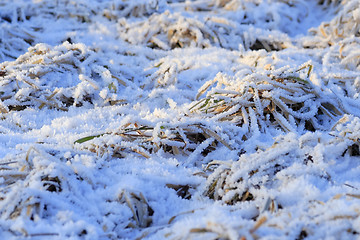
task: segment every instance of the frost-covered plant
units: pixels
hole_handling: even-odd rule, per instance
[[[227,224],[219,222],[212,221],[208,221],[205,225],[197,222],[195,226],[189,229],[183,229],[182,231],[178,231],[175,226],[166,235],[170,239],[207,239],[211,240],[222,239],[232,240],[241,239],[235,228],[231,227]]]
[[[292,133],[276,138],[274,145],[267,149],[259,150],[255,153],[242,155],[237,162],[223,162],[217,161],[211,164],[219,165],[207,180],[204,195],[228,205],[233,205],[237,209],[256,209],[258,221],[264,220],[256,234],[263,234],[262,230],[270,231],[280,229],[285,240],[288,236],[300,236],[305,235],[311,237],[320,236],[319,229],[328,229],[336,223],[340,226],[331,231],[331,235],[351,237],[357,234],[353,221],[360,216],[356,210],[359,200],[359,195],[351,192],[359,190],[337,175],[338,173],[331,165],[344,169],[348,172],[358,172],[359,148],[359,137],[357,133],[360,125],[359,118],[347,115],[336,125],[330,135],[320,132],[307,134],[300,136]],[[326,186],[333,186],[340,191],[324,194],[322,189]],[[296,219],[306,218],[306,222],[301,221],[301,228],[282,228],[286,226],[299,223]],[[328,211],[333,206],[343,206],[337,211]]]
[[[52,18],[57,19],[72,18],[77,20],[80,22],[89,22],[92,15],[96,14],[100,10],[102,9],[99,1],[92,1],[90,4],[88,1],[80,0],[76,1],[66,0],[61,0],[53,1],[49,0],[33,1],[21,0],[17,0],[12,3],[10,7],[7,5],[4,7],[0,6],[0,15],[11,23],[24,22],[28,23],[31,20],[39,17],[47,19],[51,19]],[[31,26],[35,28],[42,26]]]
[[[61,193],[68,185],[61,182],[65,179],[56,171],[52,172],[46,165],[45,162],[49,163],[46,157],[52,158],[52,155],[32,147],[30,147],[27,152],[16,155],[9,159],[1,159],[1,178],[5,179],[0,186],[0,214],[2,218],[16,219],[20,217],[34,221],[38,218],[48,217],[50,212],[52,212],[51,205],[49,199],[43,198],[45,192]],[[39,188],[33,191],[28,191],[24,186],[28,186],[35,183],[35,181]]]
[[[150,207],[146,199],[142,193],[140,192],[133,192],[135,191],[130,192],[126,190],[123,190],[119,195],[119,201],[122,203],[126,203],[131,210],[133,217],[134,222],[130,222],[127,226],[128,227],[133,227],[131,228],[139,227],[143,228],[148,227],[151,225],[152,221],[152,216],[154,213],[153,209]]]
[[[159,124],[149,125],[151,124],[144,125],[136,123],[127,123],[118,130],[93,136],[88,136],[77,140],[75,143],[87,143],[79,146],[80,148],[89,150],[100,155],[107,153],[109,153],[114,157],[123,158],[130,154],[138,154],[146,158],[150,158],[151,154],[159,151],[160,150],[176,155],[181,154],[190,154],[195,151],[205,155],[209,152],[215,149],[216,145],[215,140],[226,146],[227,148],[231,149],[231,146],[221,138],[219,134],[202,124],[186,124],[188,123],[169,124],[163,125]]]
[[[360,153],[360,137],[359,133],[360,127],[360,119],[350,115],[344,115],[333,128],[330,135],[319,133],[308,133],[299,137],[292,133],[282,136],[276,138],[274,143],[270,148],[259,150],[255,153],[241,155],[238,161],[232,163],[215,161],[208,166],[219,165],[208,178],[206,188],[204,194],[209,197],[216,200],[221,200],[225,203],[232,204],[243,201],[252,201],[261,196],[259,189],[270,190],[282,185],[281,181],[287,181],[282,176],[286,175],[290,178],[310,174],[329,182],[332,182],[332,176],[323,168],[323,164],[333,161],[355,161],[359,159]],[[303,165],[303,170],[294,173],[291,168],[301,169],[299,165]]]
[[[52,175],[40,161],[34,162],[31,156],[35,153],[41,155],[37,149],[31,147],[26,153],[20,154],[10,159],[1,159],[1,178],[5,179],[0,186],[0,214],[3,219],[13,219],[21,218],[35,221],[39,218],[48,217],[50,212],[52,212],[50,200],[43,197],[45,194],[41,191],[48,192],[58,193],[62,192],[64,185],[60,182],[62,181],[60,176]],[[28,186],[36,182],[40,188],[29,192],[24,186]],[[25,228],[22,234],[27,235]]]
[[[341,65],[343,67],[347,70],[353,71],[360,70],[360,42],[359,38],[347,38],[345,39],[340,41],[334,46],[330,47],[330,48],[326,53],[323,58],[323,63],[327,65],[328,66],[337,66]]]
[[[298,152],[299,144],[296,138],[290,139],[288,138],[284,141],[276,141],[272,147],[263,151],[259,151],[251,155],[245,154],[240,157],[238,161],[233,163],[225,162],[215,162],[209,164],[220,164],[208,178],[206,188],[204,194],[214,200],[221,200],[228,204],[235,204],[236,202],[247,201],[252,201],[257,198],[256,193],[258,189],[266,188],[266,186],[273,183],[277,173],[283,169],[291,165],[294,159],[301,159]]]
[[[333,165],[351,172],[357,172],[360,153],[359,148],[360,144],[359,140],[360,118],[345,114],[334,126],[329,134],[320,132],[306,134],[299,136],[293,133],[277,137],[273,145],[266,149],[259,149],[255,154],[242,154],[237,162],[214,161],[210,163],[208,169],[218,165],[208,178],[205,187],[204,195],[227,204],[243,207],[255,206],[258,210],[258,217],[263,216],[265,220],[261,227],[278,229],[284,222],[278,220],[284,217],[295,214],[299,218],[306,217],[307,221],[302,226],[302,230],[289,229],[284,230],[283,234],[317,236],[319,228],[325,229],[337,222],[342,224],[332,233],[339,235],[348,230],[349,235],[358,234],[353,231],[352,222],[359,217],[359,212],[354,213],[354,208],[358,203],[359,195],[345,189],[341,186],[358,189],[343,181],[331,167]],[[337,194],[333,193],[323,197],[321,189],[328,185],[335,186],[341,191]],[[343,206],[341,210],[328,212],[330,207],[338,204]],[[341,204],[345,196],[347,203],[343,205]],[[293,222],[294,217],[290,217],[288,221]]]
[[[2,230],[11,232],[14,237],[28,237],[49,236],[62,238],[75,237],[83,237],[89,235],[96,236],[96,231],[104,236],[120,238],[128,229],[148,227],[152,221],[153,210],[142,193],[131,189],[119,189],[114,193],[98,194],[104,187],[99,187],[91,171],[92,167],[88,168],[83,165],[82,161],[94,166],[94,160],[91,156],[66,153],[39,145],[29,148],[28,152],[23,152],[0,160],[0,176],[2,180],[0,184],[0,216],[3,222],[5,220],[11,224],[2,226]],[[92,209],[99,208],[94,212],[88,210],[89,203]],[[85,224],[84,219],[89,222]],[[55,223],[57,227],[53,228]]]
[[[338,150],[340,151],[343,150],[344,151],[342,155],[343,156],[346,154],[352,156],[360,156],[360,119],[351,115],[344,115],[332,128],[330,134],[336,138],[331,141],[337,144],[342,147]]]
[[[360,0],[353,0],[351,1],[345,1],[344,6],[340,10],[336,17],[329,22],[322,23],[318,28],[314,29],[310,29],[310,33],[315,37],[311,38],[305,38],[304,45],[306,47],[326,47],[337,44],[341,41],[348,38],[352,39],[360,36],[360,13],[359,15],[360,7]]]
[[[182,59],[174,59],[169,57],[165,57],[156,62],[154,67],[157,69],[149,78],[154,82],[154,86],[157,87],[167,87],[171,85],[175,85],[177,83],[178,79],[178,74],[182,72],[191,68],[190,64],[189,63],[191,62],[182,61]]]
[[[191,108],[192,111],[201,113],[205,116],[222,121],[229,121],[247,129],[253,134],[264,133],[268,131],[270,126],[279,127],[285,131],[290,131],[294,132],[306,130],[324,129],[330,126],[329,124],[340,114],[344,111],[336,101],[328,96],[321,96],[315,89],[309,80],[303,79],[299,77],[298,72],[306,67],[308,68],[308,77],[311,71],[312,65],[307,65],[297,70],[286,69],[283,73],[275,75],[269,72],[263,74],[248,72],[241,76],[231,77],[219,73],[214,79],[204,84],[200,89],[196,98],[198,98],[202,95],[210,88],[205,97],[195,102]]]
[[[95,1],[90,3],[87,1],[82,0],[78,1],[64,0],[53,1],[49,0],[42,0],[35,3],[29,4],[26,10],[29,14],[28,15],[32,17],[36,17],[42,15],[42,17],[45,17],[59,19],[73,18],[80,22],[90,22],[91,16],[96,14],[100,7],[99,2]]]
[[[292,44],[288,36],[282,32],[275,29],[271,30],[271,28],[265,30],[257,27],[254,23],[244,23],[235,19],[234,20],[228,19],[218,16],[214,16],[205,18],[205,22],[208,27],[213,31],[216,36],[218,40],[218,45],[223,48],[230,49],[238,49],[240,44],[245,50],[255,50],[264,49],[269,52],[281,50],[290,47]],[[253,26],[249,28],[247,24]]]
[[[339,52],[339,56],[341,60],[340,63],[348,69],[353,69],[360,70],[360,38],[350,38],[339,42],[340,47]],[[360,27],[359,30],[360,32]]]
[[[103,11],[103,15],[110,20],[117,20],[123,17],[127,18],[134,17],[147,17],[161,9],[165,6],[165,2],[162,0],[150,0],[152,1],[144,0],[116,0],[107,4],[110,6],[105,7]]]
[[[21,27],[17,27],[15,28],[8,23],[0,21],[0,62],[8,60],[13,60],[26,51],[36,39],[36,35],[29,29],[24,29]]]
[[[119,20],[118,32],[120,37],[132,44],[144,44],[149,47],[167,50],[177,48],[191,47],[206,48],[216,46],[231,49],[238,49],[240,43],[247,49],[265,49],[268,51],[283,49],[291,45],[287,36],[278,32],[274,33],[256,28],[249,29],[240,23],[216,16],[201,18],[186,17],[178,13],[172,13],[166,11],[160,14],[153,14],[147,19],[133,22],[123,19]]]
[[[161,14],[154,14],[144,21],[138,22],[129,22],[124,19],[119,21],[119,33],[120,37],[133,44],[144,44],[150,47],[167,50],[180,47],[180,48],[187,47],[199,47],[204,48],[219,44],[218,38],[212,30],[202,22],[195,18],[185,17],[178,13],[171,13],[167,11]]]
[[[29,106],[42,108],[46,106],[62,110],[66,110],[70,105],[79,106],[89,104],[100,105],[108,103],[114,104],[121,102],[125,102],[116,93],[121,86],[125,86],[126,82],[115,72],[110,69],[110,64],[99,57],[98,53],[82,44],[70,44],[67,42],[53,48],[45,44],[39,44],[33,47],[29,48],[29,51],[12,62],[5,62],[0,65],[0,84],[1,88],[0,95],[3,111],[21,110]]]
[[[301,25],[302,20],[311,14],[311,6],[305,1],[276,0],[272,1],[246,0],[247,1],[237,0],[213,0],[208,4],[215,10],[225,11],[223,13],[227,15],[226,19],[239,24],[239,26],[232,31],[235,31],[241,29],[241,32],[245,32],[249,30],[249,26],[257,28],[257,30],[263,29],[279,31],[270,35],[278,35],[280,32],[290,34],[294,34]]]

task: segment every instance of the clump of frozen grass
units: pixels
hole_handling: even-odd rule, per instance
[[[154,14],[144,21],[129,23],[124,19],[119,22],[119,36],[132,44],[145,44],[150,47],[167,50],[179,47],[181,48],[186,47],[198,47],[202,48],[209,47],[213,45],[218,45],[219,41],[216,35],[210,28],[200,21],[195,18],[185,17],[178,13],[171,13],[167,11],[161,14]]]
[[[98,53],[82,44],[70,44],[67,42],[53,48],[45,44],[39,44],[33,47],[29,48],[28,52],[18,58],[14,61],[1,63],[0,87],[1,86],[0,98],[2,102],[2,111],[22,110],[30,106],[41,108],[45,106],[61,110],[67,110],[68,106],[98,105],[122,103],[126,101],[116,94],[120,88],[126,86],[126,80],[121,79],[119,75],[110,68],[110,63],[99,57]]]
[[[41,219],[54,217],[55,211],[59,206],[54,206],[54,201],[52,193],[56,195],[68,190],[67,185],[64,181],[64,177],[58,172],[52,170],[54,163],[50,164],[50,167],[46,166],[50,162],[44,159],[48,157],[53,158],[50,154],[32,147],[25,153],[21,154],[5,159],[1,161],[2,170],[0,175],[2,179],[7,179],[1,182],[0,189],[1,196],[0,201],[0,214],[2,219],[6,219],[14,223],[18,220],[33,222],[39,221]],[[37,236],[24,226],[15,224],[12,230],[13,235],[32,236]],[[49,235],[59,235],[59,233],[49,232],[41,232],[44,236]]]
[[[86,22],[90,22],[91,20],[90,16],[96,14],[100,6],[99,1],[93,1],[90,5],[88,1],[81,0],[79,1],[62,0],[60,1],[42,0],[44,1],[36,1],[34,5],[34,3],[29,3],[25,1],[25,6],[28,7],[24,10],[29,17],[36,17],[40,16],[49,18],[62,19],[67,19],[71,18],[83,23]]]
[[[36,35],[29,29],[25,29],[20,27],[15,28],[6,22],[0,21],[0,27],[1,25],[0,32],[0,62],[8,60],[13,60],[26,51],[36,39]]]
[[[238,23],[237,29],[241,29],[241,32],[245,33],[249,30],[248,26],[255,27],[259,31],[264,29],[271,30],[270,35],[278,35],[280,32],[292,35],[298,34],[298,30],[302,27],[302,21],[311,15],[312,7],[313,5],[306,1],[292,1],[284,0],[266,1],[250,0],[246,1],[234,0],[212,0],[208,7],[214,11],[221,11],[222,13],[227,15],[226,19]],[[274,41],[267,41],[267,44],[274,43]],[[223,28],[219,28],[220,33]],[[287,38],[282,38],[284,42]],[[234,28],[232,32],[237,31]],[[280,50],[281,48],[276,49]]]
[[[341,60],[340,63],[341,64],[347,69],[353,69],[360,70],[360,43],[359,38],[354,38],[350,39],[347,39],[339,42],[340,47],[339,50],[339,56]],[[360,27],[359,29],[359,37],[360,35]]]
[[[359,156],[360,154],[360,119],[351,115],[345,115],[340,119],[339,119],[337,123],[333,126],[331,130],[332,130],[330,134],[335,137],[335,138],[334,142],[341,143],[342,141],[343,147],[344,149],[345,147],[344,153],[341,155]]]
[[[341,203],[341,198],[346,197],[354,204],[360,196],[343,189],[342,185],[348,186],[337,177],[333,167],[341,166],[355,172],[358,165],[350,163],[358,161],[360,155],[359,146],[359,118],[346,114],[333,128],[331,133],[308,133],[301,136],[291,133],[276,138],[274,144],[269,149],[259,150],[254,154],[242,154],[237,162],[223,162],[215,161],[209,164],[208,169],[212,169],[214,165],[218,165],[207,180],[204,195],[230,205],[245,204],[258,206],[258,214],[272,218],[271,214],[275,214],[279,217],[291,212],[299,217],[307,215],[308,219],[303,229],[309,236],[318,234],[312,223],[324,218],[320,224],[320,228],[325,228],[337,220],[341,222],[341,228],[344,232],[353,220],[358,217],[358,213],[351,214],[354,205],[350,204],[336,212],[329,214],[327,209],[332,205]],[[317,191],[325,186],[335,186],[339,189],[328,197],[324,197]],[[299,178],[307,182],[311,187],[303,190],[294,188]],[[264,226],[269,227],[274,223],[273,228],[278,224],[271,220]],[[300,210],[294,211],[300,201],[304,204]],[[308,209],[318,209],[316,214],[309,213]],[[354,228],[350,228],[350,236]],[[271,195],[266,197],[265,192]],[[338,229],[334,233],[339,234]]]
[[[270,71],[263,74],[257,73],[247,72],[243,75],[235,77],[231,77],[227,75],[219,74],[213,79],[204,84],[200,89],[196,98],[200,98],[206,91],[208,91],[205,97],[195,102],[190,110],[203,114],[207,117],[221,121],[229,121],[249,130],[250,135],[269,132],[269,127],[280,128],[287,132],[294,132],[313,131],[317,129],[324,129],[328,128],[338,115],[344,112],[339,103],[327,96],[323,96],[317,92],[311,82],[308,78],[312,69],[312,65],[306,65],[296,70],[292,69],[283,69],[283,72],[274,74]],[[298,72],[307,69],[307,79],[300,78]],[[243,136],[244,141],[250,136]]]
[[[306,174],[306,166],[311,166],[313,174],[330,182],[332,181],[331,176],[321,167],[324,161],[340,161],[352,159],[354,161],[359,158],[360,137],[359,133],[360,125],[360,119],[351,115],[344,115],[333,127],[329,135],[325,133],[308,133],[297,138],[293,132],[276,138],[274,143],[270,148],[251,154],[243,154],[236,163],[214,161],[208,165],[207,169],[212,168],[212,165],[220,165],[215,170],[208,178],[205,195],[216,200],[221,200],[228,204],[234,204],[241,201],[253,201],[256,197],[251,192],[258,192],[257,190],[263,187],[270,188],[278,185],[277,181],[283,181],[286,179],[279,178],[283,171],[297,164],[304,165],[304,169],[298,173],[293,172],[294,177]],[[299,160],[294,162],[294,159]]]
[[[300,144],[292,133],[292,138],[288,137],[282,141],[276,140],[273,146],[265,150],[260,150],[255,153],[242,155],[237,162],[232,163],[226,162],[215,162],[209,164],[208,169],[214,164],[220,166],[215,169],[213,173],[209,176],[204,194],[210,198],[216,200],[222,200],[227,204],[235,204],[236,202],[249,201],[254,201],[257,197],[254,193],[259,189],[267,187],[268,183],[272,184],[276,178],[276,174],[282,170],[288,167],[292,164],[291,158],[296,159],[306,159],[306,157],[301,158],[299,155],[299,146]]]
[[[167,57],[165,58],[160,59],[160,61],[156,62],[154,67],[157,69],[150,77],[154,83],[155,88],[156,87],[168,87],[168,86],[176,84],[177,80],[177,77],[180,72],[191,68],[191,66],[186,65],[179,59],[175,59]]]
[[[329,48],[329,49],[324,56],[323,61],[327,66],[339,66],[339,65],[343,67],[347,70],[352,71],[360,70],[360,51],[358,50],[360,45],[360,42],[358,38],[347,38],[345,39],[340,41],[335,45]]]
[[[151,217],[154,213],[153,209],[150,207],[146,199],[142,193],[130,192],[126,190],[123,190],[119,195],[119,201],[123,203],[126,203],[131,210],[133,217],[134,222],[131,222],[126,226],[134,228],[139,227],[143,228],[148,227],[151,225],[152,221]]]
[[[220,221],[213,219],[207,221],[203,218],[197,216],[193,216],[194,214],[187,213],[192,217],[191,223],[184,226],[184,222],[179,222],[173,225],[171,229],[166,229],[163,234],[168,239],[209,239],[213,240],[218,239],[227,239],[231,240],[240,239],[240,235],[233,226],[229,223],[224,223]],[[246,235],[251,236],[248,231],[248,233],[242,234]],[[183,230],[179,231],[176,229],[180,228]],[[158,234],[157,237],[161,237]],[[188,226],[192,226],[191,228]]]
[[[11,61],[17,58],[26,52],[28,48],[44,40],[43,39],[44,29],[46,28],[40,20],[41,18],[48,19],[67,19],[74,18],[79,21],[85,22],[89,20],[88,16],[95,13],[90,11],[90,5],[86,5],[84,1],[45,1],[32,2],[19,0],[20,1],[13,1],[11,5],[1,3],[0,8],[0,23],[1,27],[0,32],[0,62],[7,61]]]
[[[144,0],[127,0],[125,1],[113,1],[107,4],[109,5],[103,9],[103,14],[107,19],[116,21],[120,18],[124,17],[125,18],[136,17],[134,18],[148,17],[154,13],[155,13],[162,9],[165,5],[164,1],[160,0],[150,0],[152,1]]]
[[[138,17],[136,18],[147,17],[163,8],[167,4],[162,0],[153,0],[149,1],[143,0],[128,0],[100,1],[96,0],[91,2],[82,0],[77,1],[63,0],[59,1],[43,0],[30,3],[27,1],[21,0],[15,2],[10,11],[8,6],[5,8],[0,8],[3,12],[0,15],[2,15],[11,22],[15,22],[19,20],[26,21],[38,17],[60,19],[73,19],[81,23],[89,23],[93,21],[92,16],[102,16],[110,20],[116,20],[122,17]]]
[[[83,144],[78,147],[83,149],[87,149],[92,152],[96,153],[101,156],[105,154],[109,154],[113,157],[122,158],[134,155],[138,155],[146,158],[150,158],[151,154],[161,151],[175,155],[190,155],[197,152],[205,156],[210,152],[216,148],[216,142],[219,142],[231,150],[231,146],[215,131],[200,123],[196,124],[184,123],[172,124],[168,123],[148,124],[147,125],[129,122],[118,129],[119,130],[93,136],[89,136],[76,140],[75,143]]]
[[[231,240],[242,239],[258,239],[257,231],[268,219],[264,216],[258,217],[258,210],[254,207],[245,206],[247,209],[237,210],[228,206],[220,205],[214,205],[208,210],[201,208],[195,209],[181,213],[170,218],[167,225],[143,231],[142,236],[148,239],[157,239],[161,238],[168,239],[227,239]]]
[[[259,28],[248,28],[241,25],[240,23],[217,16],[200,18],[191,17],[177,13],[173,13],[166,11],[162,13],[155,13],[148,18],[140,21],[129,21],[125,19],[120,19],[118,28],[119,36],[126,41],[132,44],[140,44],[145,45],[151,48],[167,50],[176,48],[195,47],[200,48],[219,47],[231,49],[238,49],[240,43],[247,49],[254,49],[252,50],[265,49],[268,51],[284,49],[292,45],[286,35],[276,31],[274,33],[268,30],[266,31]]]
[[[25,152],[2,159],[0,163],[0,218],[12,224],[7,229],[14,237],[25,237],[52,236],[61,238],[93,236],[98,238],[101,236],[121,238],[131,229],[138,229],[147,227],[151,225],[154,212],[142,192],[129,189],[120,189],[110,193],[106,191],[102,194],[98,194],[105,189],[99,186],[92,169],[96,165],[93,157],[86,155],[79,155],[75,153],[52,149],[42,145],[35,145]]]
[[[360,2],[357,0],[350,1],[344,1],[344,5],[339,11],[335,17],[329,22],[325,22],[321,24],[318,28],[314,29],[310,29],[309,31],[314,37],[311,38],[307,37],[304,42],[304,46],[312,48],[315,47],[325,47],[336,45],[340,42],[346,39],[350,40],[360,36],[360,13],[359,15],[360,7]]]

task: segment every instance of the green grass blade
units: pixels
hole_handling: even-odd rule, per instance
[[[88,137],[81,138],[75,141],[74,144],[77,143],[81,144],[82,143],[92,140],[92,139],[100,137],[104,135],[105,134],[99,134],[101,135],[90,136],[86,136]]]

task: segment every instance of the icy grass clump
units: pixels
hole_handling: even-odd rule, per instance
[[[97,238],[106,236],[106,231],[124,235],[126,228],[146,227],[150,225],[153,211],[142,194],[126,189],[120,189],[116,192],[111,192],[97,187],[98,183],[102,185],[91,172],[94,169],[101,170],[101,164],[97,164],[94,156],[83,155],[51,149],[41,146],[36,146],[29,149],[26,154],[15,155],[2,160],[1,167],[2,182],[0,186],[1,206],[0,215],[3,222],[7,220],[12,223],[9,229],[14,236],[25,236],[29,237],[48,236],[64,238],[85,236],[89,234]],[[57,229],[51,228],[52,224],[57,224]],[[43,219],[47,219],[44,225]],[[89,203],[92,207],[88,208]]]
[[[7,23],[0,22],[0,40],[1,38],[0,45],[0,61],[2,62],[6,60],[12,60],[18,58],[16,57],[25,52],[28,47],[33,43],[35,38],[36,38],[31,31],[27,30],[21,28],[15,29]]]
[[[345,39],[350,38],[354,38],[359,37],[360,33],[360,25],[359,2],[358,0],[352,1],[341,1],[344,7],[340,9],[336,16],[329,22],[322,23],[317,29],[310,29],[310,33],[316,37],[310,38],[311,43],[306,41],[305,46],[314,47],[326,47],[334,45],[340,42]]]
[[[2,90],[0,94],[2,102],[2,111],[7,112],[13,110],[22,110],[30,106],[41,108],[45,106],[67,111],[68,106],[96,105],[100,106],[107,103],[114,104],[127,101],[116,94],[120,89],[128,84],[123,80],[110,68],[110,64],[104,57],[100,57],[95,51],[88,48],[82,44],[70,44],[66,42],[63,44],[54,48],[43,44],[39,44],[29,49],[29,51],[13,62],[5,62],[1,64],[1,84]]]
[[[230,49],[238,49],[240,44],[247,49],[265,49],[269,51],[283,49],[291,46],[291,42],[287,35],[280,32],[275,29],[274,32],[268,30],[264,30],[260,28],[249,28],[245,27],[240,23],[218,16],[199,18],[181,14],[177,12],[172,14],[169,10],[164,12],[153,14],[149,18],[141,20],[133,21],[120,18],[118,27],[119,37],[132,44],[142,44],[151,48],[167,50],[178,48],[194,47],[207,48],[215,46]]]
[[[219,41],[213,31],[201,22],[193,18],[185,18],[178,13],[172,14],[168,11],[161,14],[155,14],[141,22],[136,22],[128,24],[124,18],[124,22],[120,21],[119,33],[122,38],[133,44],[139,44],[141,43],[153,48],[158,48],[166,50],[172,49],[178,47],[182,48],[185,47],[199,47],[203,48],[218,44]]]
[[[136,123],[127,123],[116,132],[111,132],[94,136],[89,136],[75,141],[80,144],[89,141],[95,138],[103,139],[103,141],[93,141],[82,147],[103,156],[104,152],[110,152],[113,157],[118,157],[122,158],[127,156],[127,151],[137,153],[146,158],[150,158],[151,154],[159,151],[160,149],[165,152],[169,152],[175,155],[180,154],[180,152],[189,154],[195,150],[197,146],[207,139],[212,140],[207,143],[208,150],[217,145],[210,146],[216,138],[221,139],[216,133],[198,124],[187,125],[181,126],[181,123],[177,126],[162,126],[158,124],[154,126],[148,125],[139,125]],[[208,133],[212,134],[213,139]],[[231,147],[224,142],[229,148]],[[114,137],[115,135],[119,137]]]
[[[135,0],[129,1],[131,0],[119,1],[112,1],[107,4],[103,11],[103,15],[108,19],[117,21],[117,19],[122,17],[127,18],[136,17],[134,18],[148,17],[154,13],[155,13],[164,9],[166,5],[166,1],[162,0]]]
[[[228,121],[249,129],[253,134],[257,134],[268,131],[268,126],[281,127],[284,131],[301,132],[305,130],[326,129],[334,118],[343,112],[334,99],[331,100],[328,96],[324,97],[317,93],[309,80],[302,79],[298,75],[299,70],[283,69],[283,72],[276,76],[269,71],[263,74],[247,72],[245,75],[232,78],[218,74],[216,78],[206,83],[198,92],[197,99],[206,91],[211,88],[205,97],[194,104],[191,109],[203,112],[205,116],[215,118],[221,121]],[[312,64],[301,68],[308,68],[308,77],[312,69]],[[244,136],[245,140],[249,136]]]
[[[53,1],[49,0],[35,1],[30,2],[25,0],[15,0],[11,5],[5,4],[0,5],[1,12],[0,14],[2,18],[8,22],[13,24],[26,23],[31,23],[27,21],[36,19],[35,22],[37,22],[39,16],[40,17],[45,19],[49,19],[74,18],[81,22],[89,21],[89,16],[95,13],[95,9],[99,7],[98,1],[94,1],[90,4],[86,1],[83,0],[75,1],[64,0],[60,1]],[[56,7],[58,11],[54,11]]]
[[[235,205],[245,202],[260,207],[257,218],[265,217],[264,228],[273,228],[275,232],[282,228],[282,223],[275,221],[275,218],[284,218],[288,213],[288,225],[298,224],[299,219],[307,219],[298,230],[287,228],[282,234],[293,236],[304,234],[309,235],[318,235],[317,228],[326,229],[340,219],[344,222],[337,228],[326,233],[326,236],[345,236],[350,237],[352,233],[356,232],[357,225],[352,221],[359,217],[359,213],[355,206],[359,201],[359,194],[353,194],[352,186],[346,183],[338,172],[338,167],[352,171],[353,163],[359,160],[360,153],[359,148],[359,127],[360,119],[346,115],[333,127],[332,133],[308,133],[300,137],[293,133],[278,137],[270,148],[263,150],[259,150],[255,153],[242,155],[237,162],[232,163],[226,162],[214,162],[209,165],[217,164],[221,165],[208,177],[204,194],[215,200],[220,200],[226,204]],[[335,205],[341,206],[341,211],[332,212],[328,209]],[[324,187],[330,192],[324,196],[321,192]],[[347,204],[342,203],[345,197]]]

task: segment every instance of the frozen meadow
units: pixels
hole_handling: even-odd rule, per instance
[[[272,239],[360,239],[360,0],[12,0],[0,0],[0,239],[227,239],[231,240]]]

